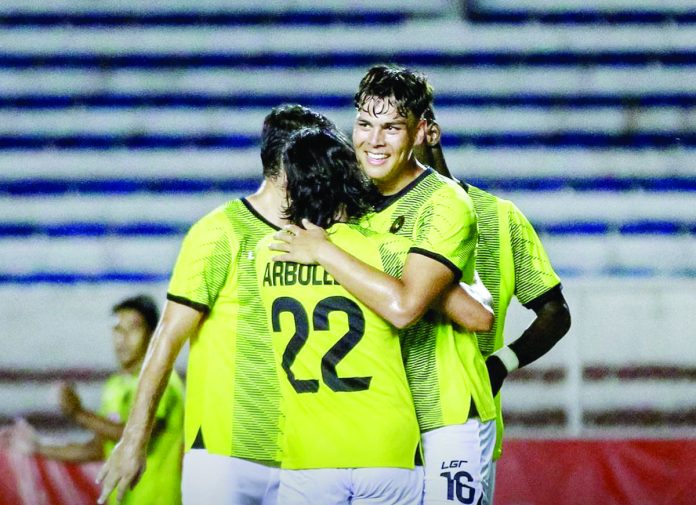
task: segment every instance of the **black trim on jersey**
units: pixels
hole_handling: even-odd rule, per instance
[[[374,207],[375,212],[380,212],[388,207],[393,203],[399,199],[405,194],[411,190],[425,178],[432,173],[434,173],[433,169],[429,167],[425,167],[425,171],[398,192],[392,195],[385,195]]]
[[[201,428],[199,427],[191,448],[194,449],[206,449],[203,437]]]
[[[417,247],[411,247],[408,252],[423,255],[430,258],[435,260],[441,263],[451,270],[454,274],[454,282],[458,283],[461,278],[462,274],[462,270],[460,269],[448,259],[441,255],[431,251]]]
[[[414,458],[414,465],[417,466],[424,466],[423,459],[421,452],[421,443],[419,442],[416,447]]]
[[[467,182],[463,181],[460,181],[456,179],[453,179],[457,182],[458,182],[461,187],[468,193],[470,188],[470,186]]]
[[[255,217],[275,230],[280,230],[281,228],[274,224],[269,221],[257,211],[245,197],[240,199],[241,201],[249,211]]]
[[[172,293],[167,293],[166,298],[171,301],[187,306],[195,310],[204,314],[209,314],[210,308],[203,304],[189,300],[189,299],[171,294]]]
[[[564,298],[561,292],[562,290],[562,286],[560,283],[558,284],[539,296],[523,305],[525,308],[530,309],[536,312],[545,304],[549,301],[556,300],[563,301]]]

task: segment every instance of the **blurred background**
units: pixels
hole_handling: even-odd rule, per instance
[[[349,131],[354,114],[352,97],[365,70],[374,63],[395,62],[426,72],[435,88],[435,104],[448,163],[456,176],[514,201],[535,225],[561,278],[573,318],[572,330],[551,353],[507,380],[503,395],[509,436],[513,438],[637,437],[684,438],[696,435],[696,8],[691,0],[356,0],[243,2],[234,0],[174,0],[166,2],[126,0],[16,0],[0,3],[0,415],[0,426],[21,414],[49,433],[69,428],[59,414],[52,385],[57,378],[74,380],[87,401],[97,406],[102,381],[116,366],[110,342],[110,307],[122,298],[142,291],[164,302],[168,278],[183,234],[194,221],[223,202],[253,192],[260,180],[259,142],[262,119],[272,106],[296,101],[324,113]],[[516,338],[532,318],[517,304],[508,317],[507,337]]]

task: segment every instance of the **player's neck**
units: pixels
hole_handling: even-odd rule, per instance
[[[284,218],[283,214],[285,207],[286,198],[284,186],[284,181],[277,179],[264,179],[257,192],[247,198],[247,200],[262,217],[276,226],[281,227],[289,222]]]
[[[398,171],[396,176],[385,181],[380,181],[374,180],[375,184],[382,195],[389,196],[398,193],[420,176],[426,168],[413,157]]]

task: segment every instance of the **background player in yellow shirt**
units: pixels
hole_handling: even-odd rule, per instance
[[[171,369],[184,342],[190,339],[185,416],[185,450],[182,487],[184,503],[194,505],[213,503],[240,503],[252,505],[271,505],[275,503],[278,480],[279,391],[268,327],[256,284],[254,252],[257,240],[286,222],[282,214],[285,200],[284,187],[279,182],[281,153],[290,134],[304,126],[333,126],[328,119],[297,104],[276,107],[265,118],[262,134],[261,156],[264,180],[256,194],[222,205],[194,224],[184,240],[171,279],[165,307],[141,374],[134,407],[121,440],[99,475],[102,482],[102,499],[116,487],[121,495],[133,482],[144,463],[144,452],[163,387],[163,379]]]
[[[273,261],[274,252],[269,249],[274,233],[258,243],[256,266],[261,295],[273,330],[273,341],[281,384],[283,421],[281,482],[278,502],[284,505],[345,504],[420,505],[422,497],[422,468],[414,466],[419,437],[419,428],[401,356],[401,348],[397,329],[356,300],[320,266]],[[306,218],[325,227],[335,243],[350,247],[356,257],[394,276],[400,275],[411,241],[391,234],[377,234],[357,224],[357,220],[370,209],[377,192],[358,166],[349,140],[336,131],[305,129],[290,138],[283,160],[288,202],[286,218],[295,224]]]
[[[424,76],[406,69],[380,65],[370,69],[361,81],[355,100],[357,114],[353,130],[353,142],[361,168],[374,182],[383,196],[375,214],[369,217],[368,226],[376,231],[393,233],[409,237],[413,242],[400,279],[387,278],[333,243],[321,228],[305,223],[306,230],[296,225],[287,227],[291,235],[279,236],[284,241],[274,247],[287,252],[281,259],[321,265],[350,292],[374,311],[400,327],[409,327],[402,335],[405,365],[423,437],[425,464],[425,503],[476,503],[482,494],[492,457],[494,435],[482,441],[479,434],[482,428],[494,432],[495,409],[486,367],[473,333],[455,330],[449,320],[429,308],[444,296],[448,304],[453,287],[458,281],[473,282],[477,232],[472,200],[460,186],[419,164],[412,150],[425,139],[425,110],[432,105],[432,90]]]
[[[133,403],[138,373],[145,357],[146,351],[159,317],[158,307],[149,296],[142,295],[120,301],[112,308],[117,320],[112,330],[114,348],[121,370],[109,377],[103,389],[101,406],[98,412],[93,412],[83,407],[80,398],[71,386],[62,385],[60,391],[60,403],[63,414],[94,434],[87,442],[55,445],[42,442],[32,428],[25,422],[19,422],[14,428],[15,437],[25,451],[38,453],[52,459],[80,462],[98,460],[108,457],[116,442],[120,437]],[[172,372],[168,379],[161,403],[156,411],[152,438],[146,450],[147,469],[135,487],[124,495],[121,503],[125,505],[158,504],[181,504],[181,461],[183,441],[183,385],[176,372]],[[116,494],[109,498],[109,503],[116,504]]]
[[[561,291],[561,285],[540,239],[526,217],[511,201],[500,198],[465,182],[461,183],[473,200],[479,221],[479,233],[477,269],[484,284],[492,295],[495,314],[495,322],[492,330],[477,333],[480,350],[486,359],[497,409],[495,461],[501,456],[504,426],[499,391],[508,373],[535,361],[545,354],[566,334],[570,327],[570,312]],[[441,147],[441,131],[432,108],[426,111],[426,142],[417,148],[416,155],[420,161],[436,169],[441,174],[451,178]],[[514,295],[523,306],[534,311],[536,316],[528,328],[515,340],[505,346],[504,329],[507,310]],[[494,464],[483,505],[493,504],[495,473]]]

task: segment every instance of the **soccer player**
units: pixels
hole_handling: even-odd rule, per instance
[[[323,230],[308,222],[303,222],[304,228],[291,224],[275,248],[286,252],[279,259],[319,265],[359,300],[386,319],[401,328],[404,362],[420,425],[424,449],[425,503],[477,503],[483,492],[483,482],[490,467],[495,436],[482,440],[478,434],[484,429],[494,432],[495,409],[486,367],[473,333],[454,328],[448,319],[428,309],[444,296],[445,304],[457,291],[451,288],[461,280],[467,283],[473,282],[477,235],[475,215],[471,199],[461,187],[420,164],[414,157],[413,149],[425,139],[425,111],[432,103],[432,90],[424,75],[402,68],[379,65],[370,69],[361,81],[355,100],[357,115],[353,130],[353,142],[361,167],[377,186],[383,197],[376,208],[378,212],[367,219],[372,230],[406,236],[413,241],[400,278],[387,282],[371,268],[331,242]]]
[[[185,448],[182,489],[184,503],[195,505],[206,503],[240,503],[254,505],[275,504],[278,480],[279,388],[268,327],[256,280],[255,249],[258,240],[286,222],[283,216],[285,193],[281,178],[280,156],[289,135],[299,128],[307,126],[332,127],[332,122],[300,105],[287,105],[273,109],[265,119],[262,134],[261,157],[264,181],[256,194],[220,206],[194,224],[184,240],[170,281],[165,308],[142,371],[134,406],[121,440],[99,475],[102,485],[101,501],[116,487],[120,496],[134,482],[144,463],[143,456],[165,377],[171,368],[184,342],[190,339],[185,412]]]
[[[492,295],[496,322],[491,330],[477,333],[480,350],[486,359],[496,403],[496,441],[494,461],[501,457],[504,426],[499,391],[508,373],[533,362],[545,354],[566,334],[570,327],[570,313],[562,293],[560,280],[553,268],[538,236],[526,217],[511,201],[500,198],[465,182],[460,183],[472,198],[478,216],[479,230],[477,269],[484,284]],[[451,177],[440,144],[441,132],[432,108],[426,111],[426,141],[415,150],[419,160],[435,168],[440,174]],[[514,295],[523,306],[534,311],[536,316],[528,328],[515,340],[506,346],[504,342],[504,327],[507,309]],[[487,505],[493,503],[495,468],[494,463],[483,504]]]
[[[102,393],[102,405],[97,413],[84,408],[78,395],[71,386],[63,384],[60,390],[60,403],[63,413],[94,434],[87,442],[56,445],[44,443],[28,423],[21,421],[16,424],[14,430],[20,448],[28,452],[41,454],[52,459],[79,462],[101,460],[109,456],[116,442],[120,437],[133,402],[139,371],[145,357],[146,351],[159,317],[159,309],[149,296],[141,295],[121,301],[112,308],[117,319],[112,331],[115,352],[120,366],[120,371],[107,380]],[[161,402],[155,413],[152,438],[149,445],[144,451],[147,468],[135,487],[123,495],[121,504],[138,505],[146,503],[164,503],[176,505],[181,502],[181,457],[183,441],[183,384],[174,370],[167,378]],[[109,503],[116,503],[116,494],[109,498]]]
[[[274,261],[269,245],[276,239],[271,234],[258,243],[256,266],[261,295],[273,332],[273,343],[280,376],[283,420],[282,466],[278,502],[284,505],[344,504],[419,505],[422,499],[423,480],[422,467],[413,467],[419,440],[419,428],[402,360],[398,331],[351,295],[320,266]],[[306,129],[292,135],[283,158],[283,168],[287,183],[287,220],[299,224],[304,217],[326,228],[333,242],[352,251],[357,258],[393,276],[399,276],[411,243],[408,239],[391,234],[378,234],[359,225],[357,220],[369,210],[377,191],[360,169],[348,138],[333,130]]]

